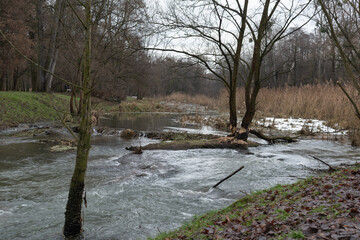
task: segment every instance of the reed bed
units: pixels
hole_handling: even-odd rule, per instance
[[[218,103],[219,97],[211,97],[204,95],[190,95],[178,92],[176,92],[169,95],[162,97],[161,101],[173,102],[180,103],[191,103],[206,106],[210,109],[212,109],[222,111],[226,110],[227,105],[223,106]]]
[[[349,101],[339,87],[329,84],[324,84],[320,85],[310,85],[299,87],[287,87],[280,89],[262,89],[259,95],[258,114],[262,116],[274,116],[285,117],[302,118],[317,119],[327,121],[331,126],[337,124],[342,128],[357,128],[360,122],[356,116],[353,108]],[[347,90],[352,93],[353,97],[355,95],[350,86],[346,86]]]
[[[270,88],[272,89],[265,88],[261,89],[258,96],[257,111],[255,118],[272,117],[284,117],[316,119],[327,121],[332,127],[337,125],[344,129],[359,129],[360,121],[356,116],[353,108],[349,101],[339,87],[330,84],[308,85],[297,87]],[[174,93],[163,98],[167,101],[172,101],[180,103],[194,103],[210,107],[208,108],[224,112],[228,112],[228,95],[224,89],[217,97],[210,97],[202,95],[197,95],[193,96],[180,93]],[[244,89],[240,87],[237,91],[237,107],[239,114],[239,119],[245,112],[245,108]],[[346,88],[351,94],[360,107],[360,97],[356,95],[354,89],[348,84]]]

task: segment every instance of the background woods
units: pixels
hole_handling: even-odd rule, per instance
[[[246,128],[251,118],[259,87],[273,88],[323,84],[323,83],[352,82],[356,89],[359,73],[359,50],[358,37],[359,1],[295,1],[290,9],[278,1],[267,1],[257,7],[249,1],[223,1],[195,0],[181,1],[173,0],[163,4],[154,5],[142,0],[98,0],[93,3],[92,59],[93,95],[104,99],[118,102],[130,95],[138,98],[168,95],[177,92],[194,95],[199,94],[216,97],[225,88],[229,97],[230,121],[234,127],[237,121],[236,110],[241,108],[236,102],[236,88],[243,87],[247,89],[244,103],[250,111],[243,124]],[[49,72],[54,72],[78,86],[82,78],[81,61],[84,45],[81,19],[81,2],[70,0],[37,0],[9,1],[5,0],[0,3],[0,26],[6,37],[23,53],[43,68],[38,68],[24,59],[1,36],[0,41],[0,90],[5,91],[65,91],[72,87],[54,78]],[[261,22],[261,14],[266,17]],[[157,50],[161,51],[145,51],[145,49]],[[73,88],[74,94],[80,90]],[[350,97],[355,95],[349,91]]]

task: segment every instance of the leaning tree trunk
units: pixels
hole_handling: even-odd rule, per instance
[[[69,237],[79,235],[82,231],[82,223],[83,225],[81,213],[84,189],[84,183],[87,166],[88,155],[90,150],[91,130],[91,86],[92,86],[90,73],[91,69],[90,63],[91,59],[91,0],[87,0],[85,3],[85,24],[86,36],[83,60],[82,94],[84,95],[81,110],[81,117],[77,147],[77,152],[75,168],[71,181],[65,215],[65,222],[63,232],[65,237]]]

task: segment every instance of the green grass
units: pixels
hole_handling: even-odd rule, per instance
[[[5,128],[11,126],[15,126],[21,123],[31,123],[45,121],[57,121],[59,118],[56,109],[63,115],[64,112],[68,114],[69,110],[70,95],[58,93],[51,94],[49,93],[25,92],[0,92],[0,127]],[[117,112],[172,112],[177,110],[168,107],[164,104],[161,104],[157,101],[153,99],[147,99],[139,100],[129,97],[120,104],[103,100],[93,97],[92,100],[92,109],[100,113]]]
[[[292,232],[288,234],[288,237],[295,239],[304,239],[305,237],[305,236],[302,231],[292,231]]]
[[[67,111],[69,104],[69,96],[58,94],[39,93],[21,92],[0,92],[0,125],[7,126],[16,125],[20,123],[30,123],[42,121],[51,121],[58,120],[58,115],[56,109],[60,112]]]
[[[45,121],[55,121],[59,119],[56,109],[63,115],[64,112],[69,113],[69,106],[70,96],[66,94],[56,93],[51,94],[49,93],[25,92],[0,92],[0,128],[5,128],[11,126],[15,126],[21,123],[31,123]],[[170,108],[156,100],[150,99],[137,100],[133,98],[129,97],[120,104],[103,100],[93,97],[92,100],[92,109],[100,113],[117,112],[170,112],[177,111],[177,109]]]
[[[4,92],[0,91],[0,127],[3,128],[11,126],[15,126],[21,123],[30,123],[48,121],[60,121],[58,112],[62,117],[64,113],[68,114],[70,106],[70,96],[65,94],[57,93],[47,93],[25,92]],[[92,107],[95,111],[106,112],[118,111],[118,104],[113,103],[101,100],[96,98],[92,98]]]

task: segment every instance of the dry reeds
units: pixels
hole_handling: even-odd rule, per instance
[[[218,101],[219,99],[214,97],[214,98],[209,97],[204,95],[190,95],[182,93],[176,92],[162,98],[163,101],[168,101],[180,103],[191,103],[206,106],[210,109],[214,109],[219,110],[221,109]]]
[[[258,100],[256,118],[271,117],[285,117],[302,118],[317,119],[326,121],[331,125],[338,124],[341,128],[350,129],[358,129],[360,121],[356,116],[353,108],[349,101],[339,87],[329,84],[309,85],[298,87],[285,87],[274,89],[262,88],[258,96]],[[224,112],[228,112],[228,94],[224,89],[218,97],[213,98],[202,95],[192,96],[180,93],[174,93],[164,98],[168,101],[187,103],[193,103],[207,106],[211,109],[215,109]],[[245,108],[244,89],[240,87],[237,91],[237,107],[240,118],[245,112]],[[349,85],[345,88],[354,96],[354,100],[360,104],[360,97],[356,95],[354,89]]]
[[[302,118],[317,119],[326,121],[331,125],[337,124],[342,128],[358,128],[360,121],[356,116],[353,108],[349,101],[343,93],[340,88],[331,84],[322,84],[320,85],[310,85],[299,87],[288,87],[276,89],[262,89],[258,98],[258,115],[262,116],[274,116],[285,117]],[[350,86],[346,86],[349,92],[353,92]],[[358,98],[356,102],[360,102]]]

